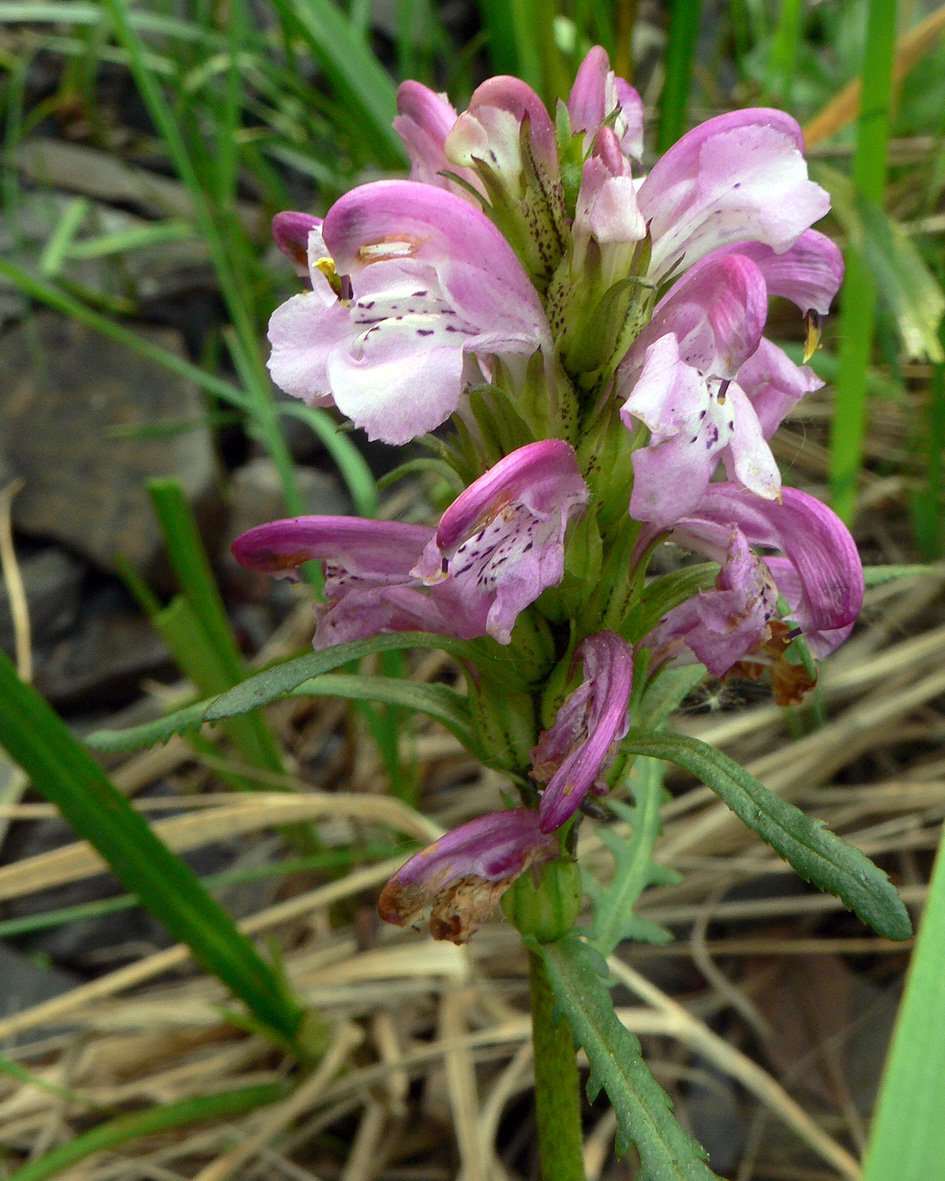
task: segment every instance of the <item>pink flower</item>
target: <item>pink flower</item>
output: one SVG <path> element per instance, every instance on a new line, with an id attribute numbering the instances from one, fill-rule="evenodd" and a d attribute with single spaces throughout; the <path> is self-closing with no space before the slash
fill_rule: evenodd
<path id="1" fill-rule="evenodd" d="M 402 927 L 415 921 L 427 906 L 433 904 L 429 928 L 434 939 L 448 939 L 458 944 L 465 943 L 491 914 L 502 895 L 515 879 L 531 866 L 555 859 L 561 852 L 557 839 L 541 830 L 536 809 L 518 808 L 483 815 L 449 832 L 432 845 L 411 858 L 385 885 L 377 906 L 382 919 Z"/>
<path id="2" fill-rule="evenodd" d="M 810 370 L 795 366 L 782 351 L 761 338 L 771 294 L 792 298 L 804 311 L 825 312 L 842 278 L 842 263 L 836 247 L 821 235 L 809 230 L 781 255 L 759 242 L 742 242 L 715 250 L 685 273 L 662 299 L 618 370 L 617 393 L 626 398 L 620 414 L 631 431 L 641 422 L 650 432 L 648 443 L 633 454 L 635 482 L 630 509 L 633 517 L 666 527 L 697 505 L 720 460 L 731 478 L 758 496 L 774 500 L 780 490 L 780 475 L 766 441 L 801 394 L 821 385 Z"/>
<path id="3" fill-rule="evenodd" d="M 570 519 L 586 505 L 589 496 L 571 447 L 560 440 L 532 443 L 511 454 L 467 488 L 444 514 L 438 528 L 346 517 L 314 516 L 272 522 L 243 533 L 232 546 L 236 559 L 251 568 L 277 574 L 291 573 L 307 560 L 322 559 L 325 573 L 324 602 L 317 607 L 316 649 L 385 632 L 419 630 L 467 639 L 488 635 L 507 645 L 518 614 L 564 576 L 564 534 Z"/>
<path id="4" fill-rule="evenodd" d="M 660 283 L 681 265 L 691 266 L 714 249 L 751 239 L 781 253 L 794 244 L 802 233 L 829 210 L 829 197 L 822 188 L 809 180 L 803 154 L 803 135 L 795 120 L 781 111 L 760 108 L 735 111 L 709 120 L 687 133 L 659 159 L 639 188 L 638 205 L 650 228 L 653 246 L 648 278 Z"/>
<path id="5" fill-rule="evenodd" d="M 570 519 L 582 511 L 590 496 L 580 473 L 573 448 L 561 440 L 546 440 L 527 445 L 509 454 L 461 494 L 445 513 L 413 572 L 432 588 L 451 586 L 470 614 L 478 609 L 486 597 L 489 601 L 486 630 L 501 643 L 508 643 L 516 616 L 548 587 L 559 584 L 564 575 L 564 536 Z"/>
<path id="6" fill-rule="evenodd" d="M 448 161 L 444 148 L 445 141 L 457 119 L 457 113 L 446 95 L 436 93 L 416 81 L 408 80 L 400 85 L 397 92 L 398 115 L 393 122 L 394 129 L 402 140 L 411 164 L 410 180 L 450 190 L 464 199 L 474 201 L 468 191 L 442 174 L 449 172 L 459 176 L 477 191 L 482 192 L 482 185 L 474 171 Z"/>
<path id="7" fill-rule="evenodd" d="M 309 237 L 311 292 L 293 297 L 275 312 L 270 323 L 270 370 L 276 385 L 312 404 L 333 403 L 373 438 L 400 444 L 434 429 L 456 410 L 463 394 L 466 357 L 533 353 L 542 347 L 550 351 L 549 332 L 540 300 L 507 242 L 487 218 L 451 192 L 408 181 L 383 181 L 361 186 L 342 197 L 327 214 L 322 231 L 324 247 L 314 230 Z"/>
<path id="8" fill-rule="evenodd" d="M 567 104 L 572 133 L 585 133 L 584 148 L 586 154 L 591 149 L 594 139 L 605 123 L 613 116 L 612 127 L 622 153 L 639 160 L 643 150 L 644 109 L 639 94 L 623 79 L 615 75 L 611 69 L 606 51 L 601 46 L 595 46 L 586 55 L 577 73 Z"/>
<path id="9" fill-rule="evenodd" d="M 607 791 L 605 773 L 613 761 L 620 741 L 628 731 L 628 708 L 633 676 L 633 654 L 627 644 L 612 632 L 600 632 L 586 638 L 578 647 L 576 654 L 583 662 L 583 683 L 567 697 L 558 711 L 553 727 L 542 733 L 532 752 L 533 777 L 546 784 L 540 803 L 541 832 L 551 833 L 574 815 L 589 790 L 601 795 Z"/>
<path id="10" fill-rule="evenodd" d="M 760 499 L 731 484 L 712 484 L 696 509 L 675 524 L 668 536 L 677 544 L 721 565 L 717 585 L 667 613 L 660 625 L 640 642 L 654 651 L 657 660 L 673 659 L 684 663 L 694 657 L 718 677 L 745 659 L 766 663 L 765 648 L 769 641 L 782 639 L 778 598 L 782 596 L 815 657 L 826 656 L 846 638 L 861 607 L 864 587 L 862 568 L 854 541 L 840 519 L 816 498 L 785 486 L 781 502 Z M 659 532 L 653 527 L 641 531 L 636 551 L 641 554 Z"/>

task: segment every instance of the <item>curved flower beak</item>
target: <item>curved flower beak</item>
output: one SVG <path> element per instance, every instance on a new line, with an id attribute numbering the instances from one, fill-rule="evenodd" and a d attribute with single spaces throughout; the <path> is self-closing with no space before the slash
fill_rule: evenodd
<path id="1" fill-rule="evenodd" d="M 451 831 L 412 858 L 387 882 L 377 905 L 381 919 L 402 927 L 412 923 L 431 905 L 430 931 L 433 938 L 463 945 L 490 916 L 504 891 L 528 868 L 559 857 L 561 850 L 556 838 L 541 831 L 535 809 L 519 808 L 483 815 Z"/>
<path id="2" fill-rule="evenodd" d="M 542 832 L 551 833 L 571 818 L 589 791 L 602 794 L 607 791 L 605 775 L 628 728 L 628 710 L 633 674 L 633 654 L 628 645 L 613 632 L 600 632 L 586 638 L 578 647 L 576 654 L 583 662 L 583 683 L 567 697 L 558 711 L 553 727 L 542 733 L 531 753 L 533 777 L 547 784 L 540 802 L 540 826 Z"/>
<path id="3" fill-rule="evenodd" d="M 607 51 L 596 45 L 587 54 L 578 70 L 567 104 L 572 133 L 585 135 L 585 153 L 589 150 L 597 134 L 610 118 L 623 154 L 639 160 L 643 150 L 644 111 L 642 100 L 635 89 L 611 70 Z"/>

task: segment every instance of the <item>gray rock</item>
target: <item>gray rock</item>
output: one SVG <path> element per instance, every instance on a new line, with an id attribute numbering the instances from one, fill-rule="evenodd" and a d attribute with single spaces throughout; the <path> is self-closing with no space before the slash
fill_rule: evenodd
<path id="1" fill-rule="evenodd" d="M 79 605 L 80 591 L 85 568 L 83 563 L 57 547 L 49 547 L 19 560 L 18 564 L 28 605 L 31 638 L 33 643 L 41 646 L 61 636 L 75 621 Z M 6 586 L 0 580 L 0 648 L 12 655 L 14 645 L 13 623 Z"/>
<path id="2" fill-rule="evenodd" d="M 206 411 L 198 388 L 161 365 L 62 316 L 42 312 L 0 339 L 0 433 L 11 469 L 25 481 L 13 504 L 13 526 L 28 535 L 56 539 L 110 571 L 121 554 L 138 570 L 147 571 L 154 563 L 161 545 L 159 530 L 144 488 L 147 478 L 165 476 L 177 479 L 198 511 L 213 502 L 218 485 L 218 466 L 209 429 L 201 421 Z M 180 355 L 179 336 L 167 330 L 143 329 L 135 333 L 149 343 Z"/>
<path id="3" fill-rule="evenodd" d="M 3 983 L 2 994 L 0 998 L 0 1018 L 6 1018 L 69 991 L 83 982 L 80 976 L 52 967 L 42 967 L 31 958 L 19 952 L 0 941 L 0 979 Z M 44 1027 L 28 1031 L 14 1040 L 14 1044 L 22 1044 L 62 1032 L 61 1027 L 52 1028 Z"/>
<path id="4" fill-rule="evenodd" d="M 123 301 L 138 301 L 173 296 L 199 285 L 213 286 L 213 275 L 205 242 L 195 236 L 150 244 L 145 243 L 116 251 L 77 257 L 67 251 L 58 266 L 57 276 Z M 0 254 L 30 274 L 37 274 L 40 254 L 65 216 L 72 214 L 77 198 L 70 194 L 46 190 L 24 193 L 0 221 Z M 142 229 L 154 224 L 146 219 L 99 202 L 89 202 L 74 236 L 79 243 Z M 11 281 L 0 275 L 0 325 L 21 319 L 29 308 L 29 298 Z"/>
<path id="5" fill-rule="evenodd" d="M 171 656 L 161 636 L 131 603 L 118 586 L 104 586 L 85 596 L 77 626 L 68 635 L 35 651 L 35 687 L 60 710 L 66 712 L 90 712 L 121 706 L 139 693 L 142 678 L 170 673 L 175 669 Z"/>
<path id="6" fill-rule="evenodd" d="M 241 533 L 255 526 L 287 516 L 280 479 L 271 459 L 260 457 L 252 460 L 234 472 L 229 484 L 226 538 L 229 543 Z M 300 466 L 295 469 L 298 487 L 308 513 L 324 515 L 343 515 L 351 512 L 351 503 L 336 477 L 315 468 Z"/>

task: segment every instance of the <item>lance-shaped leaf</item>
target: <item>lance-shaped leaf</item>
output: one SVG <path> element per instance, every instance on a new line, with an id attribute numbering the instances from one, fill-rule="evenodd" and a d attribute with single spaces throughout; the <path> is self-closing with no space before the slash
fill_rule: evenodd
<path id="1" fill-rule="evenodd" d="M 596 951 L 573 935 L 552 943 L 534 944 L 546 965 L 558 1009 L 567 1017 L 576 1040 L 586 1050 L 591 1069 L 586 1091 L 592 1102 L 603 1086 L 617 1115 L 617 1153 L 624 1154 L 632 1143 L 636 1145 L 645 1175 L 665 1181 L 719 1181 L 706 1163 L 706 1151 L 682 1129 L 672 1113 L 672 1101 L 656 1082 L 643 1060 L 639 1040 L 618 1020 L 605 979 L 607 967 Z"/>
<path id="2" fill-rule="evenodd" d="M 903 940 L 911 936 L 912 928 L 908 914 L 889 878 L 862 853 L 826 829 L 822 821 L 811 818 L 774 794 L 737 763 L 707 744 L 690 737 L 631 728 L 622 748 L 629 753 L 666 760 L 686 769 L 713 790 L 750 827 L 788 861 L 802 877 L 842 900 L 861 920 L 888 939 Z"/>
<path id="3" fill-rule="evenodd" d="M 376 636 L 308 654 L 262 671 L 220 696 L 195 703 L 155 721 L 121 731 L 99 730 L 89 735 L 86 740 L 91 747 L 104 751 L 121 751 L 166 741 L 175 734 L 203 723 L 241 715 L 291 694 L 307 681 L 368 655 L 380 652 L 413 648 L 439 648 L 458 656 L 468 656 L 469 645 L 449 638 L 423 633 L 396 633 Z M 477 652 L 477 660 L 481 665 L 486 657 Z"/>

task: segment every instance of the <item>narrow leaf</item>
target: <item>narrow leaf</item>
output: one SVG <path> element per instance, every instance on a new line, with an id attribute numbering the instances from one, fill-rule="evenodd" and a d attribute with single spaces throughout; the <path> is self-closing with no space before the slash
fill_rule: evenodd
<path id="1" fill-rule="evenodd" d="M 205 718 L 209 721 L 244 713 L 292 693 L 308 680 L 339 667 L 345 663 L 377 652 L 422 647 L 440 648 L 457 653 L 465 652 L 464 642 L 424 633 L 395 633 L 347 643 L 312 653 L 261 672 L 218 697 L 206 711 Z"/>
<path id="2" fill-rule="evenodd" d="M 787 860 L 802 877 L 836 896 L 881 935 L 894 940 L 907 939 L 912 931 L 909 915 L 886 875 L 858 850 L 827 830 L 821 821 L 809 817 L 795 807 L 776 796 L 738 764 L 709 745 L 690 737 L 631 728 L 623 745 L 627 752 L 670 761 L 690 772 L 717 793 L 732 811 Z"/>
<path id="3" fill-rule="evenodd" d="M 561 940 L 536 946 L 544 960 L 559 1009 L 568 1019 L 576 1040 L 585 1049 L 591 1068 L 587 1091 L 592 1101 L 603 1086 L 613 1106 L 618 1122 L 617 1155 L 625 1153 L 632 1142 L 637 1147 L 644 1172 L 663 1181 L 719 1181 L 707 1165 L 705 1151 L 682 1128 L 673 1115 L 670 1097 L 660 1088 L 644 1062 L 639 1041 L 617 1018 L 608 988 L 597 967 L 603 962 L 594 950 L 573 935 Z"/>
<path id="4" fill-rule="evenodd" d="M 281 995 L 279 978 L 200 882 L 188 865 L 169 851 L 42 698 L 20 681 L 8 659 L 0 652 L 0 743 L 31 777 L 36 788 L 57 807 L 69 824 L 100 853 L 126 888 L 136 894 L 176 939 L 188 945 L 196 961 L 226 984 L 281 1043 L 293 1044 L 303 1013 L 302 1007 Z"/>
<path id="5" fill-rule="evenodd" d="M 439 722 L 452 732 L 467 749 L 476 752 L 479 747 L 464 696 L 444 685 L 420 683 L 381 676 L 329 674 L 305 682 L 292 693 L 301 696 L 332 696 L 357 701 L 369 701 L 404 707 L 423 713 Z M 231 696 L 227 693 L 213 703 L 205 713 L 206 720 L 215 720 L 221 707 L 228 709 L 224 702 Z M 223 712 L 219 717 L 228 717 L 229 713 Z"/>
<path id="6" fill-rule="evenodd" d="M 379 652 L 415 648 L 439 648 L 460 657 L 468 651 L 465 642 L 427 633 L 393 633 L 351 642 L 311 653 L 265 670 L 246 680 L 218 697 L 203 700 L 150 723 L 120 731 L 100 730 L 88 735 L 85 741 L 95 749 L 110 752 L 121 751 L 168 741 L 173 735 L 198 726 L 204 721 L 238 716 L 291 694 L 307 681 L 365 656 Z"/>
<path id="7" fill-rule="evenodd" d="M 605 889 L 594 883 L 590 890 L 594 903 L 594 918 L 591 933 L 592 943 L 602 955 L 607 956 L 625 939 L 665 944 L 671 937 L 670 933 L 650 920 L 634 914 L 633 909 L 643 891 L 650 885 L 678 883 L 679 875 L 652 862 L 653 846 L 661 831 L 660 808 L 665 794 L 663 784 L 665 764 L 659 760 L 643 758 L 636 761 L 628 780 L 637 806 L 632 808 L 616 800 L 609 800 L 609 806 L 632 828 L 629 837 L 625 838 L 613 828 L 599 827 L 598 833 L 614 858 L 614 874 L 610 885 Z"/>
<path id="8" fill-rule="evenodd" d="M 286 1097 L 286 1086 L 278 1083 L 270 1083 L 193 1098 L 149 1108 L 106 1121 L 78 1135 L 8 1175 L 8 1181 L 45 1181 L 95 1154 L 144 1137 L 164 1133 L 205 1121 L 232 1119 Z"/>
<path id="9" fill-rule="evenodd" d="M 942 1117 L 942 1081 L 945 1076 L 945 948 L 945 854 L 940 847 L 932 877 L 876 1109 L 864 1172 L 864 1181 L 928 1181 L 940 1175 L 945 1157 L 945 1121 Z"/>

